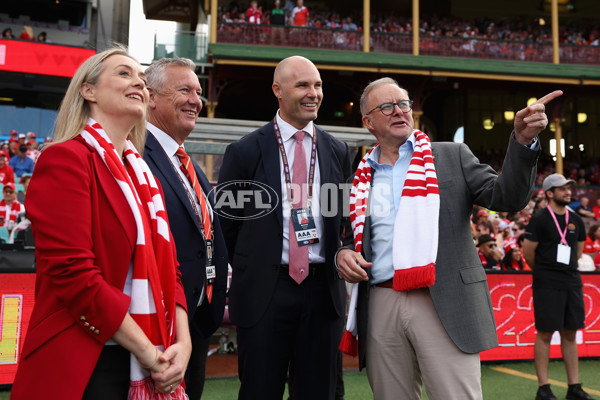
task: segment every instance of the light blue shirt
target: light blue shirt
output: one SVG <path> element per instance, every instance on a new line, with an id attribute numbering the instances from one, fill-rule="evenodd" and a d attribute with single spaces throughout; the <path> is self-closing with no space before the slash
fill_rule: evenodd
<path id="1" fill-rule="evenodd" d="M 374 284 L 386 281 L 392 278 L 394 274 L 392 246 L 392 240 L 396 215 L 399 205 L 404 184 L 414 150 L 415 138 L 413 133 L 399 149 L 399 157 L 394 165 L 384 164 L 379 164 L 380 148 L 376 148 L 367 159 L 372 169 L 372 183 L 369 206 L 369 213 L 371 220 L 371 235 L 372 261 L 373 265 L 370 270 L 372 275 L 369 283 Z"/>

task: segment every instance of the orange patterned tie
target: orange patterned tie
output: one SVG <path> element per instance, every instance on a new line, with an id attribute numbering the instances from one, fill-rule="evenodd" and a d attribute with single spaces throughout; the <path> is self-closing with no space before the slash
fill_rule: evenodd
<path id="1" fill-rule="evenodd" d="M 203 226 L 204 235 L 207 240 L 212 240 L 212 236 L 211 221 L 209 212 L 205 197 L 201 188 L 194 168 L 188 155 L 182 147 L 180 146 L 176 152 L 177 157 L 179 158 L 181 163 L 180 167 L 183 172 L 191 184 L 197 196 L 201 211 L 201 223 Z M 209 281 L 206 288 L 206 296 L 210 304 L 212 298 L 213 288 L 212 283 Z"/>

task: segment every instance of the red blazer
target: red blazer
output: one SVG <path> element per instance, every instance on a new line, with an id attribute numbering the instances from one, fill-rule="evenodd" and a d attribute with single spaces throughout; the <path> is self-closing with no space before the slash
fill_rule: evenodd
<path id="1" fill-rule="evenodd" d="M 80 138 L 54 145 L 43 151 L 37 163 L 26 197 L 27 213 L 32 223 L 36 246 L 37 274 L 35 292 L 36 299 L 10 399 L 81 399 L 94 368 L 105 343 L 118 329 L 128 310 L 130 298 L 122 292 L 131 261 L 136 238 L 136 225 L 127 201 L 115 180 L 96 151 L 83 142 Z M 180 274 L 178 270 L 176 303 L 187 308 Z"/>

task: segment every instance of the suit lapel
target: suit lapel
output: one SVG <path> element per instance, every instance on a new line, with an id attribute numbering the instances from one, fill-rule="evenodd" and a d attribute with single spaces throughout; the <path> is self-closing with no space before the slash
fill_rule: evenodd
<path id="1" fill-rule="evenodd" d="M 187 191 L 182 183 L 179 175 L 160 144 L 152 134 L 147 132 L 146 151 L 147 155 L 157 167 L 158 171 L 163 175 L 164 179 L 160 180 L 164 190 L 167 190 L 167 186 L 174 192 L 181 202 L 195 224 L 198 230 L 201 230 L 196 214 L 189 199 Z"/>
<path id="2" fill-rule="evenodd" d="M 319 165 L 320 180 L 322 184 L 331 182 L 330 176 L 332 156 L 332 146 L 330 137 L 320 130 L 321 129 L 316 128 L 317 140 L 317 154 Z"/>
<path id="3" fill-rule="evenodd" d="M 281 182 L 281 175 L 279 155 L 279 151 L 272 122 L 261 129 L 259 139 L 259 150 L 261 154 L 260 160 L 262 160 L 266 177 L 266 184 L 270 187 L 277 193 L 281 195 L 282 191 Z M 281 228 L 283 227 L 282 205 L 280 200 L 275 212 Z"/>

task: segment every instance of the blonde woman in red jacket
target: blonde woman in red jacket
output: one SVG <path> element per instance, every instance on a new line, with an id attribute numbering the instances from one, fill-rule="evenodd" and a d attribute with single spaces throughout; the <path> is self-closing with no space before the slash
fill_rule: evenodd
<path id="1" fill-rule="evenodd" d="M 142 68 L 122 47 L 100 52 L 83 63 L 71 81 L 57 117 L 55 144 L 45 149 L 38 160 L 28 191 L 26 203 L 36 243 L 36 299 L 11 395 L 13 399 L 88 399 L 185 398 L 182 382 L 191 349 L 184 294 L 164 206 L 162 191 L 136 150 L 142 148 L 145 131 L 145 114 L 149 96 Z"/>

